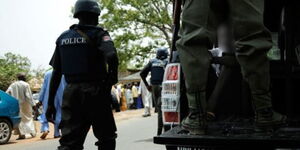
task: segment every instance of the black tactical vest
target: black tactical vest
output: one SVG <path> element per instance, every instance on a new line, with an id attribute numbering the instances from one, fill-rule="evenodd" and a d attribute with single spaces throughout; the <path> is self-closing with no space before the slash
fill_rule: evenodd
<path id="1" fill-rule="evenodd" d="M 162 83 L 164 74 L 165 68 L 168 62 L 167 59 L 163 60 L 161 60 L 156 58 L 152 60 L 151 61 L 151 84 L 153 85 L 157 85 Z"/>
<path id="2" fill-rule="evenodd" d="M 65 32 L 58 38 L 57 43 L 61 60 L 61 71 L 65 76 L 67 82 L 95 82 L 99 81 L 100 82 L 105 79 L 107 75 L 107 71 L 105 63 L 104 55 L 97 47 L 97 45 L 100 45 L 99 40 L 98 40 L 104 32 L 101 28 L 96 27 L 84 26 L 73 26 L 69 30 Z M 91 39 L 87 40 L 86 38 L 79 34 L 78 29 L 87 35 Z M 96 44 L 91 44 L 91 41 Z"/>

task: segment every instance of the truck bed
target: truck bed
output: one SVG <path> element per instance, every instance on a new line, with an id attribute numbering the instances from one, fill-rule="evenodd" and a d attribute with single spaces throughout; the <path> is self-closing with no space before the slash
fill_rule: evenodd
<path id="1" fill-rule="evenodd" d="M 210 123 L 206 135 L 189 135 L 188 133 L 178 126 L 166 132 L 159 136 L 154 137 L 154 143 L 163 145 L 177 147 L 174 149 L 181 149 L 198 150 L 198 148 L 206 148 L 235 149 L 247 149 L 262 148 L 266 149 L 285 148 L 300 148 L 300 126 L 286 126 L 278 128 L 272 131 L 265 132 L 257 131 L 251 121 L 243 121 L 241 122 L 220 122 Z"/>

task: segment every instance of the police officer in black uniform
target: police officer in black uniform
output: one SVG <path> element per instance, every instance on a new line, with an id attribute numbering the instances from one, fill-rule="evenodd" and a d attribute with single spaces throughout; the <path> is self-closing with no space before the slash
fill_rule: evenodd
<path id="1" fill-rule="evenodd" d="M 155 105 L 155 112 L 158 112 L 158 126 L 157 135 L 160 135 L 162 132 L 163 127 L 163 123 L 161 107 L 161 95 L 162 85 L 165 68 L 168 62 L 167 58 L 168 56 L 168 50 L 165 48 L 158 48 L 156 54 L 156 58 L 152 59 L 143 69 L 140 74 L 141 77 L 147 88 L 151 93 L 152 91 L 152 98 Z M 151 73 L 151 78 L 150 80 L 151 84 L 150 86 L 146 79 L 150 71 Z"/>
<path id="2" fill-rule="evenodd" d="M 53 121 L 55 114 L 54 100 L 55 92 L 59 85 L 62 74 L 64 75 L 67 83 L 64 93 L 62 107 L 62 119 L 61 123 L 62 135 L 60 142 L 59 150 L 82 150 L 86 136 L 91 125 L 95 136 L 98 140 L 97 145 L 99 150 L 115 150 L 116 127 L 111 108 L 111 97 L 110 92 L 112 85 L 117 82 L 117 76 L 118 60 L 116 50 L 108 32 L 97 26 L 100 13 L 100 9 L 98 3 L 94 0 L 78 0 L 75 5 L 74 18 L 79 18 L 79 24 L 72 25 L 69 29 L 60 35 L 56 42 L 56 48 L 50 63 L 53 68 L 53 73 L 50 85 L 49 101 L 46 116 L 49 121 Z"/>

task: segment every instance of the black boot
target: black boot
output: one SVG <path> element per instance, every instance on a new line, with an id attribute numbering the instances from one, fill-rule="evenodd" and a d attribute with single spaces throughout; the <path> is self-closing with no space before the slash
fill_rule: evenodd
<path id="1" fill-rule="evenodd" d="M 189 104 L 189 115 L 185 118 L 183 119 L 182 124 L 181 123 L 183 129 L 187 130 L 190 134 L 195 135 L 202 135 L 206 133 L 207 124 L 206 123 L 206 113 L 203 112 L 205 112 L 206 102 L 205 92 L 197 93 L 187 93 L 187 96 Z"/>
<path id="2" fill-rule="evenodd" d="M 258 110 L 256 112 L 255 122 L 257 127 L 274 127 L 282 125 L 284 125 L 286 122 L 287 117 L 286 116 L 276 112 L 271 108 L 264 108 L 266 109 Z"/>

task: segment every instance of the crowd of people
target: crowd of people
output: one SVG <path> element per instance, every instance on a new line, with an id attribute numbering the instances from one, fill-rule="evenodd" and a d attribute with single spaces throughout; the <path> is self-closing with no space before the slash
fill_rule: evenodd
<path id="1" fill-rule="evenodd" d="M 40 122 L 41 126 L 40 131 L 42 133 L 40 137 L 42 139 L 46 139 L 50 131 L 49 127 L 49 123 L 46 117 L 46 112 L 48 104 L 49 93 L 49 89 L 52 72 L 52 70 L 50 70 L 45 73 L 43 85 L 38 93 L 37 102 L 34 98 L 30 86 L 26 81 L 26 75 L 23 73 L 19 73 L 17 76 L 17 81 L 16 81 L 10 85 L 6 92 L 12 96 L 19 100 L 21 122 L 16 130 L 14 134 L 18 136 L 18 140 L 26 139 L 26 135 L 31 135 L 33 138 L 37 135 L 35 126 L 34 121 L 36 119 Z M 119 83 L 113 86 L 111 91 L 112 101 L 112 108 L 117 112 L 145 108 L 145 113 L 141 116 L 146 117 L 151 116 L 151 109 L 153 106 L 151 92 L 150 93 L 142 80 L 139 82 L 135 82 L 124 84 Z M 61 133 L 59 129 L 59 125 L 61 120 L 61 109 L 64 89 L 67 84 L 63 76 L 56 94 L 55 101 L 56 114 L 55 119 L 52 123 L 54 124 L 54 138 L 58 138 L 61 137 Z"/>
<path id="2" fill-rule="evenodd" d="M 146 117 L 151 116 L 150 110 L 153 105 L 152 100 L 151 94 L 145 86 L 145 85 L 142 80 L 141 82 L 133 82 L 125 84 L 120 83 L 112 87 L 112 92 L 113 108 L 117 111 L 115 112 L 130 110 L 145 108 L 145 113 L 141 116 Z"/>

